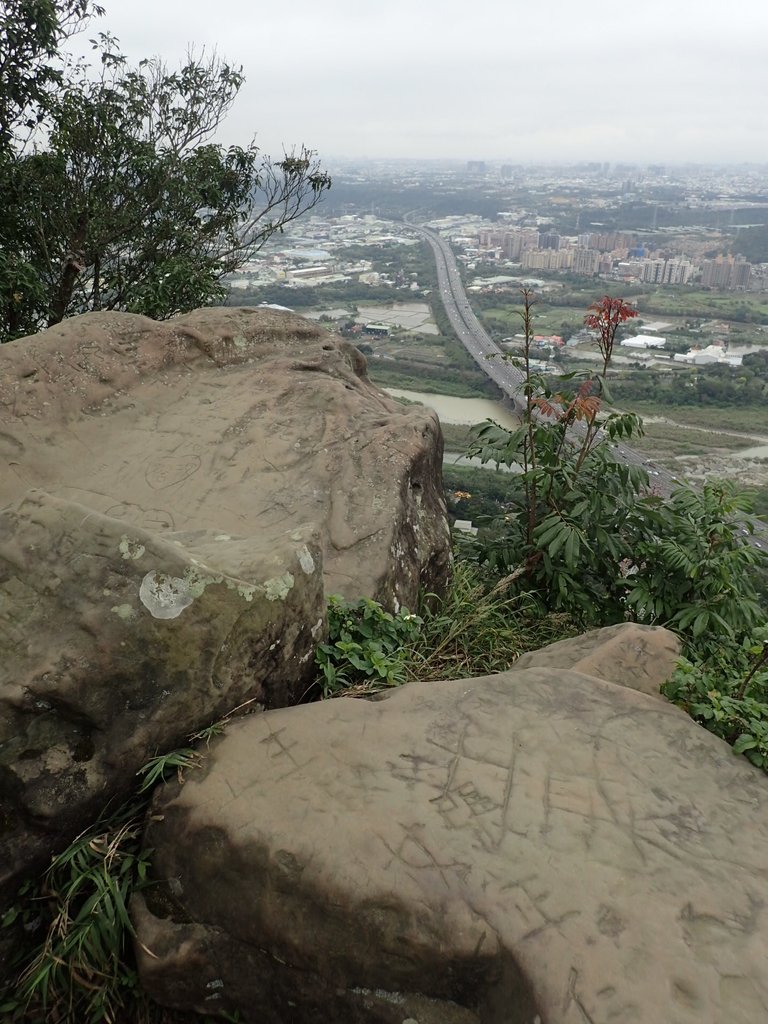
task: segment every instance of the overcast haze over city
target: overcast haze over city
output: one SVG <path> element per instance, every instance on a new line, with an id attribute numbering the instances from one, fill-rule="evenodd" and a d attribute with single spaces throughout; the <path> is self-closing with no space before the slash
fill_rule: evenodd
<path id="1" fill-rule="evenodd" d="M 284 145 L 305 143 L 327 160 L 342 157 L 443 158 L 530 161 L 768 162 L 768 63 L 764 57 L 768 32 L 768 5 L 762 0 L 742 0 L 729 4 L 707 0 L 652 0 L 632 5 L 604 0 L 550 0 L 528 5 L 487 0 L 388 0 L 387 4 L 352 0 L 294 0 L 288 5 L 239 0 L 211 5 L 210 0 L 102 0 L 107 14 L 90 27 L 114 33 L 131 59 L 156 54 L 176 63 L 191 42 L 244 65 L 247 82 L 219 138 L 225 142 L 246 142 L 255 131 L 261 148 L 276 155 Z"/>

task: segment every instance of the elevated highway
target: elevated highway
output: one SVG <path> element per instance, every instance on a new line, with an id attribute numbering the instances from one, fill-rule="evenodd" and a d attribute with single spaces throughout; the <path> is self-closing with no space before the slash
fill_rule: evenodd
<path id="1" fill-rule="evenodd" d="M 472 310 L 464 287 L 456 260 L 448 242 L 436 232 L 409 222 L 409 227 L 429 243 L 435 258 L 440 297 L 449 320 L 458 338 L 483 372 L 496 383 L 519 414 L 526 407 L 523 389 L 525 378 L 523 371 L 504 358 L 504 354 L 484 329 Z M 677 482 L 666 470 L 654 466 L 647 457 L 622 444 L 613 449 L 617 461 L 642 466 L 647 470 L 658 492 L 669 494 Z M 574 432 L 580 432 L 577 424 Z"/>
<path id="2" fill-rule="evenodd" d="M 523 387 L 525 374 L 509 362 L 504 360 L 502 351 L 490 337 L 473 312 L 464 288 L 456 261 L 448 243 L 434 231 L 411 225 L 430 245 L 435 257 L 440 298 L 452 327 L 460 341 L 484 373 L 491 378 L 520 411 L 524 406 Z"/>
<path id="3" fill-rule="evenodd" d="M 406 217 L 408 227 L 429 242 L 435 257 L 440 297 L 450 322 L 460 341 L 486 375 L 494 381 L 519 413 L 526 407 L 523 391 L 524 375 L 522 371 L 503 358 L 503 353 L 482 326 L 472 310 L 463 285 L 456 260 L 448 242 L 437 233 L 413 223 Z M 649 475 L 651 487 L 658 496 L 668 497 L 682 481 L 646 456 L 621 443 L 612 448 L 614 460 L 643 467 Z M 758 548 L 768 547 L 768 527 L 758 520 L 754 535 L 749 536 L 749 543 Z M 571 429 L 577 434 L 584 430 L 579 423 Z M 741 532 L 746 536 L 748 532 L 745 527 Z"/>

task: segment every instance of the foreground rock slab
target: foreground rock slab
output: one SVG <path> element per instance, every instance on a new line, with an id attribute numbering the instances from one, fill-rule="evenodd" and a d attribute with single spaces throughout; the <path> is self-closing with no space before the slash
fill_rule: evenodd
<path id="1" fill-rule="evenodd" d="M 143 984 L 157 1000 L 176 1007 L 241 1014 L 243 1021 L 275 1024 L 329 1021 L 374 1024 L 599 1024 L 749 1024 L 768 1019 L 768 815 L 765 777 L 677 709 L 652 696 L 568 670 L 530 668 L 477 679 L 409 685 L 380 703 L 344 699 L 271 712 L 235 724 L 212 750 L 206 768 L 157 794 L 147 837 L 159 883 L 134 903 Z"/>

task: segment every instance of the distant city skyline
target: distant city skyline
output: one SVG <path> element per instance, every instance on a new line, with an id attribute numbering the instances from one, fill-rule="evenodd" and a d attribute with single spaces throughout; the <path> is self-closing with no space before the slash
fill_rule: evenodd
<path id="1" fill-rule="evenodd" d="M 289 5 L 256 5 L 236 0 L 215 8 L 201 0 L 100 0 L 107 13 L 94 21 L 76 46 L 87 51 L 87 40 L 100 30 L 116 35 L 130 60 L 156 55 L 176 65 L 191 44 L 243 65 L 247 81 L 219 136 L 223 143 L 245 143 L 255 134 L 260 148 L 275 155 L 302 142 L 326 160 L 345 158 L 407 158 L 536 162 L 768 163 L 768 64 L 763 56 L 768 30 L 768 7 L 757 0 L 728 5 L 710 0 L 670 5 L 664 0 L 648 0 L 641 6 L 625 7 L 610 0 L 587 0 L 577 5 L 561 0 L 520 8 L 486 0 L 467 4 L 461 0 L 389 0 L 388 5 L 368 5 L 356 0 L 328 0 L 321 4 L 295 0 Z"/>

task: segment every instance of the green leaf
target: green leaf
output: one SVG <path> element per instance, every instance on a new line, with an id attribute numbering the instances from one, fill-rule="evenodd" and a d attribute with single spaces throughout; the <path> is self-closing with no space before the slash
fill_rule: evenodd
<path id="1" fill-rule="evenodd" d="M 16 920 L 19 915 L 19 908 L 16 906 L 11 906 L 5 914 L 0 922 L 0 927 L 5 928 L 10 926 Z"/>
<path id="2" fill-rule="evenodd" d="M 574 568 L 578 557 L 580 544 L 578 535 L 576 531 L 571 529 L 565 545 L 565 561 L 569 568 Z"/>
<path id="3" fill-rule="evenodd" d="M 676 620 L 680 629 L 685 630 L 697 616 L 700 611 L 696 608 L 691 608 L 680 614 Z"/>
<path id="4" fill-rule="evenodd" d="M 564 545 L 568 538 L 568 532 L 562 525 L 554 540 L 548 545 L 548 554 L 550 558 L 554 558 Z"/>
<path id="5" fill-rule="evenodd" d="M 737 754 L 741 754 L 748 750 L 755 749 L 758 745 L 757 741 L 754 736 L 747 733 L 744 733 L 739 736 L 733 745 L 733 751 Z"/>
<path id="6" fill-rule="evenodd" d="M 708 626 L 710 616 L 708 611 L 702 611 L 697 616 L 693 624 L 693 636 L 697 637 L 701 636 Z"/>

